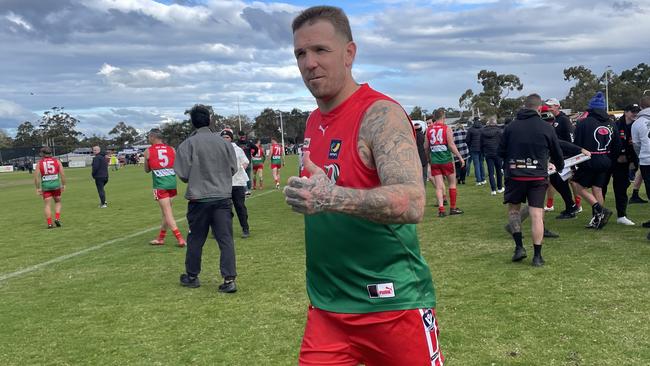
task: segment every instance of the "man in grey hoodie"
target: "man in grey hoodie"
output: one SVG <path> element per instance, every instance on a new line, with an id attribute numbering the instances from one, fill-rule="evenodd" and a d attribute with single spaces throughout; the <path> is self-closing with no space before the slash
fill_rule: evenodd
<path id="1" fill-rule="evenodd" d="M 646 192 L 650 192 L 650 95 L 646 95 L 641 98 L 639 105 L 641 110 L 637 115 L 636 119 L 631 128 L 632 140 L 634 149 L 639 159 L 639 166 L 646 190 Z M 642 224 L 643 227 L 650 228 L 650 220 Z M 647 237 L 650 241 L 650 232 Z"/>
<path id="2" fill-rule="evenodd" d="M 178 146 L 174 167 L 176 174 L 182 181 L 188 183 L 185 198 L 189 200 L 187 215 L 189 230 L 185 263 L 186 272 L 180 276 L 180 284 L 186 287 L 195 288 L 201 286 L 198 277 L 201 270 L 202 249 L 211 227 L 221 253 L 220 270 L 225 282 L 218 287 L 220 292 L 231 293 L 236 291 L 235 279 L 236 273 L 235 251 L 233 238 L 231 209 L 232 205 L 232 177 L 237 171 L 237 162 L 235 152 L 231 144 L 210 130 L 211 109 L 203 105 L 195 105 L 189 112 L 191 121 L 196 130 Z"/>

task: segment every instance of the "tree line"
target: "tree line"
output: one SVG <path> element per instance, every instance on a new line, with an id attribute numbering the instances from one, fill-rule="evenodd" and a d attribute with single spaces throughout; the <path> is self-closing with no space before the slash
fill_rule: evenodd
<path id="1" fill-rule="evenodd" d="M 71 151 L 74 147 L 109 146 L 121 148 L 138 143 L 146 144 L 145 131 L 140 131 L 121 120 L 109 131 L 108 136 L 94 134 L 87 136 L 76 130 L 79 120 L 65 111 L 64 107 L 53 107 L 34 122 L 25 121 L 18 126 L 15 138 L 11 138 L 5 131 L 0 130 L 0 148 L 52 145 Z M 569 108 L 575 111 L 581 111 L 585 109 L 591 97 L 598 91 L 604 91 L 607 84 L 610 110 L 622 110 L 627 104 L 636 103 L 646 90 L 650 93 L 650 65 L 642 63 L 619 74 L 609 71 L 598 74 L 584 66 L 573 66 L 563 70 L 564 80 L 575 83 L 561 102 L 563 108 Z M 480 70 L 477 75 L 477 82 L 482 86 L 480 90 L 467 89 L 458 99 L 458 109 L 447 107 L 448 117 L 460 117 L 467 116 L 467 112 L 485 115 L 495 115 L 500 119 L 513 118 L 523 103 L 523 96 L 511 98 L 510 93 L 523 91 L 524 86 L 519 77 L 513 74 L 502 74 L 488 70 Z M 223 116 L 212 111 L 212 128 L 217 132 L 227 127 L 232 129 L 236 135 L 241 130 L 252 136 L 260 137 L 265 143 L 272 137 L 281 138 L 280 127 L 280 117 L 282 115 L 285 143 L 301 143 L 309 113 L 295 108 L 288 112 L 266 108 L 252 120 L 248 116 L 240 115 Z M 193 131 L 189 119 L 164 123 L 160 127 L 166 140 L 170 145 L 177 146 Z M 416 105 L 410 112 L 411 119 L 426 120 L 429 116 L 429 111 Z"/>

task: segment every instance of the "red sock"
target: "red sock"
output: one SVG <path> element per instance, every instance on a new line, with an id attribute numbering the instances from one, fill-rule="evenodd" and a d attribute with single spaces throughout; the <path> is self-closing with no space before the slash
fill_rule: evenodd
<path id="1" fill-rule="evenodd" d="M 456 208 L 457 194 L 457 189 L 455 188 L 449 188 L 450 203 L 450 207 L 451 209 Z"/>
<path id="2" fill-rule="evenodd" d="M 56 212 L 55 215 L 55 220 L 60 220 L 60 212 Z"/>
<path id="3" fill-rule="evenodd" d="M 48 225 L 52 225 L 52 218 L 50 217 L 48 218 L 47 219 L 47 223 Z"/>
<path id="4" fill-rule="evenodd" d="M 183 241 L 183 238 L 178 228 L 177 228 L 173 230 L 173 233 L 177 240 L 178 241 L 180 242 Z"/>
<path id="5" fill-rule="evenodd" d="M 443 205 L 441 205 L 440 207 L 439 205 L 438 211 L 441 212 L 445 212 L 445 209 Z"/>
<path id="6" fill-rule="evenodd" d="M 158 241 L 164 241 L 166 234 L 166 230 L 160 230 L 158 237 Z"/>
<path id="7" fill-rule="evenodd" d="M 575 198 L 575 202 L 577 206 L 580 206 L 581 204 L 581 196 L 576 196 Z"/>
<path id="8" fill-rule="evenodd" d="M 546 207 L 551 208 L 549 207 L 553 207 L 554 199 L 552 198 L 547 198 L 546 205 Z"/>

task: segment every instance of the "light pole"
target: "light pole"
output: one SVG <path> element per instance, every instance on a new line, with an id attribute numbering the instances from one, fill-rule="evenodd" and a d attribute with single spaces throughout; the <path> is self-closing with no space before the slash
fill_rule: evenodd
<path id="1" fill-rule="evenodd" d="M 237 96 L 237 101 L 238 115 L 239 127 L 239 131 L 242 131 L 241 121 L 240 112 L 239 100 L 239 96 Z"/>
<path id="2" fill-rule="evenodd" d="M 281 143 L 282 145 L 282 151 L 283 161 L 285 157 L 284 132 L 283 127 L 283 124 L 282 111 L 278 109 L 274 112 L 279 113 L 280 121 Z"/>
<path id="3" fill-rule="evenodd" d="M 606 68 L 607 68 L 605 72 L 605 79 L 606 97 L 605 95 L 606 103 L 606 111 L 609 112 L 608 101 L 608 89 L 609 73 L 611 66 L 612 65 L 607 65 Z"/>

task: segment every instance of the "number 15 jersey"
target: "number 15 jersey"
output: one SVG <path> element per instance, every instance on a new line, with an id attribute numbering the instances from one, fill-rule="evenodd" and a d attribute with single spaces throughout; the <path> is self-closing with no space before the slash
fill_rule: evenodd
<path id="1" fill-rule="evenodd" d="M 153 186 L 154 189 L 163 189 L 168 190 L 177 188 L 176 176 L 173 168 L 175 159 L 175 152 L 172 147 L 164 144 L 154 144 L 148 148 L 148 165 L 152 172 Z"/>

